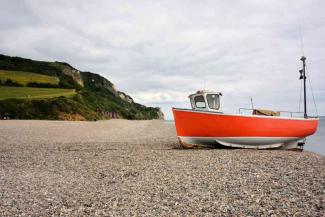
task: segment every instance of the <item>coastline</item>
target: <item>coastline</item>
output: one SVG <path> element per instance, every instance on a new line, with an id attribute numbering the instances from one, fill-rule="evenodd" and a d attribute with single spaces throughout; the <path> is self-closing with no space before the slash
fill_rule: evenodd
<path id="1" fill-rule="evenodd" d="M 0 121 L 0 145 L 1 174 L 0 183 L 2 195 L 0 199 L 0 216 L 25 215 L 109 215 L 115 216 L 136 215 L 152 215 L 156 216 L 169 215 L 244 215 L 270 215 L 320 216 L 325 214 L 324 200 L 325 196 L 325 156 L 310 152 L 300 152 L 273 150 L 244 150 L 240 149 L 188 150 L 179 149 L 174 126 L 163 121 L 137 121 L 115 120 L 92 122 L 38 121 L 9 120 L 11 121 Z"/>

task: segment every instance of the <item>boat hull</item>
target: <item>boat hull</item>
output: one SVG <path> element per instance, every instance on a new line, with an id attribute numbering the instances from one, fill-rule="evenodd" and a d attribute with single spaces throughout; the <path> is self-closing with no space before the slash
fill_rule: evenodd
<path id="1" fill-rule="evenodd" d="M 219 113 L 173 108 L 173 112 L 174 116 L 177 135 L 182 146 L 186 148 L 213 146 L 221 145 L 230 147 L 264 149 L 272 148 L 291 149 L 297 148 L 298 142 L 308 136 L 313 134 L 317 129 L 319 119 L 313 118 L 308 119 L 298 118 L 275 117 L 252 115 L 247 116 L 243 115 L 230 115 Z"/>

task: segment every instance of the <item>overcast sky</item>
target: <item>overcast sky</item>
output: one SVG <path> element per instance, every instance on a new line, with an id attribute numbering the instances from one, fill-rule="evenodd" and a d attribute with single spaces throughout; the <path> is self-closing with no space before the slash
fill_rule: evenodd
<path id="1" fill-rule="evenodd" d="M 319 114 L 325 116 L 325 0 L 265 1 L 258 0 L 224 1 L 121 1 L 57 0 L 53 1 L 39 0 L 1 0 L 0 15 L 0 53 L 13 56 L 19 56 L 38 60 L 67 62 L 82 71 L 89 71 L 100 74 L 114 83 L 118 89 L 131 95 L 137 102 L 150 106 L 162 107 L 167 119 L 172 119 L 171 107 L 189 107 L 188 95 L 199 89 L 223 91 L 222 106 L 223 111 L 236 113 L 238 107 L 250 107 L 250 96 L 256 107 L 278 110 L 298 110 L 300 84 L 298 71 L 301 66 L 300 58 L 304 52 L 307 58 L 308 69 L 313 87 Z M 313 102 L 309 102 L 310 113 L 315 113 Z"/>

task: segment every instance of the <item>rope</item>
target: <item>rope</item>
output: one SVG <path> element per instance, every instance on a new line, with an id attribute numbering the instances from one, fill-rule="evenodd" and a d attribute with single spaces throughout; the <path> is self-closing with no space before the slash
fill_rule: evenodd
<path id="1" fill-rule="evenodd" d="M 310 89 L 311 89 L 311 93 L 313 98 L 313 101 L 317 117 L 318 117 L 318 112 L 317 105 L 316 104 L 314 95 L 311 83 L 310 77 L 308 72 L 307 65 L 306 66 L 306 71 L 309 83 Z"/>
<path id="2" fill-rule="evenodd" d="M 301 109 L 301 104 L 302 92 L 302 88 L 303 80 L 301 80 L 300 89 L 299 103 L 299 110 L 298 110 L 300 113 Z"/>

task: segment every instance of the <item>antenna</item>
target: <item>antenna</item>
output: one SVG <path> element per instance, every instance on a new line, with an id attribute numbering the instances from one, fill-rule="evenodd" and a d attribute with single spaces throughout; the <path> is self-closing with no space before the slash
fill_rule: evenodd
<path id="1" fill-rule="evenodd" d="M 298 20 L 299 24 L 299 33 L 300 41 L 301 51 L 303 56 L 305 55 L 304 52 L 304 42 L 302 28 L 301 19 L 299 14 Z"/>
<path id="2" fill-rule="evenodd" d="M 253 98 L 252 97 L 250 98 L 251 104 L 252 109 L 254 109 Z"/>
<path id="3" fill-rule="evenodd" d="M 205 70 L 203 73 L 203 90 L 207 89 L 206 88 L 206 81 Z"/>

